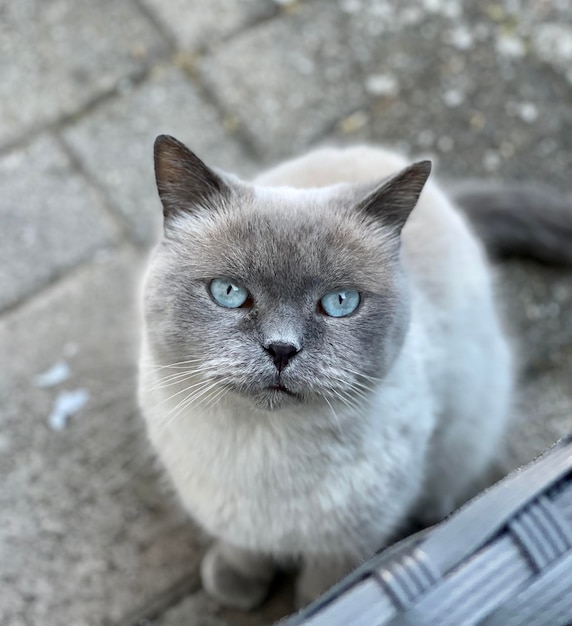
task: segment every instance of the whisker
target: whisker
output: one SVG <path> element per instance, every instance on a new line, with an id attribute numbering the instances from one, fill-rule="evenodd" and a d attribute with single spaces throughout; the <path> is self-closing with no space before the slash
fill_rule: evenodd
<path id="1" fill-rule="evenodd" d="M 378 383 L 382 381 L 383 379 L 379 377 L 373 377 L 366 374 L 353 369 L 345 365 L 343 369 L 343 371 L 353 374 L 357 376 L 373 382 Z"/>
<path id="2" fill-rule="evenodd" d="M 322 396 L 328 405 L 332 413 L 332 415 L 334 419 L 334 423 L 337 428 L 339 436 L 343 436 L 343 432 L 342 425 L 341 421 L 338 415 L 335 411 L 331 403 L 326 396 Z"/>
<path id="3" fill-rule="evenodd" d="M 153 406 L 153 410 L 157 408 L 163 404 L 184 393 L 196 389 L 198 392 L 203 387 L 209 384 L 213 379 L 205 379 L 207 380 L 202 380 L 187 386 L 183 389 L 178 391 L 167 397 L 161 400 Z"/>
<path id="4" fill-rule="evenodd" d="M 203 396 L 207 393 L 211 391 L 214 387 L 218 385 L 218 381 L 208 381 L 212 383 L 205 388 L 204 387 L 194 392 L 192 392 L 185 398 L 173 409 L 168 413 L 166 417 L 169 417 L 173 411 L 177 410 L 164 425 L 166 429 L 188 406 L 192 404 L 198 399 Z"/>
<path id="5" fill-rule="evenodd" d="M 195 406 L 198 407 L 202 406 L 206 410 L 214 399 L 216 399 L 220 393 L 220 388 L 211 393 L 213 387 L 211 387 L 204 396 Z"/>
<path id="6" fill-rule="evenodd" d="M 186 371 L 182 373 L 163 378 L 155 385 L 148 388 L 148 390 L 152 391 L 174 385 L 183 382 L 187 379 L 192 377 L 196 375 L 195 372 Z"/>
<path id="7" fill-rule="evenodd" d="M 204 367 L 192 369 L 187 369 L 183 372 L 172 374 L 167 375 L 169 376 L 160 376 L 158 379 L 157 384 L 149 389 L 160 388 L 164 383 L 168 383 L 172 381 L 176 381 L 187 376 L 191 377 L 196 375 L 205 373 L 210 374 L 216 374 L 216 369 L 209 366 Z"/>
<path id="8" fill-rule="evenodd" d="M 166 369 L 178 369 L 182 368 L 187 365 L 197 363 L 204 363 L 206 359 L 202 358 L 195 358 L 187 360 L 175 362 L 168 364 L 157 365 L 155 362 L 145 363 L 140 364 L 142 368 L 149 369 L 155 371 Z"/>
<path id="9" fill-rule="evenodd" d="M 371 394 L 375 389 L 373 385 L 367 385 L 355 380 L 348 380 L 330 373 L 326 376 L 332 381 L 336 381 L 343 384 L 342 385 L 346 392 L 348 387 L 355 395 L 363 399 L 367 398 L 367 394 Z M 337 385 L 330 388 L 341 391 Z"/>
<path id="10" fill-rule="evenodd" d="M 210 406 L 207 408 L 211 408 L 223 398 L 232 388 L 230 385 L 226 384 L 221 388 L 221 392 L 219 392 L 219 395 L 215 395 L 211 400 Z"/>

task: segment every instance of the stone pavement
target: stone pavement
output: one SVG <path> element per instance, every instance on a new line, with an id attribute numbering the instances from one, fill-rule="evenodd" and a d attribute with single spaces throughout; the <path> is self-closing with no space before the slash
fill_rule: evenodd
<path id="1" fill-rule="evenodd" d="M 442 175 L 542 181 L 569 193 L 572 168 L 572 9 L 569 0 L 465 2 L 454 0 L 155 0 L 0 1 L 0 624 L 4 626 L 269 625 L 291 607 L 291 589 L 286 582 L 263 609 L 248 615 L 218 609 L 200 590 L 197 568 L 205 541 L 173 499 L 148 447 L 134 398 L 137 339 L 136 297 L 146 252 L 157 237 L 161 210 L 154 190 L 151 151 L 155 135 L 170 132 L 211 163 L 246 176 L 281 158 L 321 143 L 383 142 L 416 156 L 431 155 Z M 524 462 L 572 428 L 572 273 L 511 260 L 498 268 L 499 292 L 510 331 L 523 359 L 522 387 L 506 459 L 511 467 Z M 58 402 L 76 403 L 68 421 L 52 413 Z"/>

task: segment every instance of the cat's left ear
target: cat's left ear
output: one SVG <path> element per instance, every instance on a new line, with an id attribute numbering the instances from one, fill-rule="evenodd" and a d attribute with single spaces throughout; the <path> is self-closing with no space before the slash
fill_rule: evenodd
<path id="1" fill-rule="evenodd" d="M 431 161 L 425 160 L 410 165 L 388 180 L 383 183 L 363 200 L 358 206 L 358 210 L 363 212 L 376 219 L 380 220 L 383 224 L 400 232 L 417 202 L 431 171 Z"/>
<path id="2" fill-rule="evenodd" d="M 215 207 L 220 204 L 222 197 L 230 195 L 230 189 L 223 179 L 182 143 L 173 137 L 166 135 L 161 135 L 156 138 L 154 146 L 154 158 L 156 182 L 160 198 L 163 205 L 163 213 L 166 220 L 178 212 L 191 212 L 200 207 Z"/>

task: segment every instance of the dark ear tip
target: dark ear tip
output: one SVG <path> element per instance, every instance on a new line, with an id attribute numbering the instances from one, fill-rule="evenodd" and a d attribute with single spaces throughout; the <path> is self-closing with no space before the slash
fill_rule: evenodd
<path id="1" fill-rule="evenodd" d="M 414 163 L 412 167 L 419 171 L 420 172 L 426 174 L 427 176 L 431 173 L 432 167 L 432 161 L 428 160 L 425 160 Z"/>
<path id="2" fill-rule="evenodd" d="M 154 152 L 156 153 L 166 147 L 170 146 L 172 147 L 181 145 L 179 141 L 170 135 L 166 135 L 162 134 L 157 136 L 154 142 Z"/>

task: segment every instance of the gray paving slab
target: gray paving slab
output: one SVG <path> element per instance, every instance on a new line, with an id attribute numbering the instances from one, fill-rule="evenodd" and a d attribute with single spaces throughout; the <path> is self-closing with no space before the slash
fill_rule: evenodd
<path id="1" fill-rule="evenodd" d="M 234 0 L 211 0 L 207 3 L 187 0 L 171 0 L 167 2 L 160 0 L 141 0 L 151 10 L 174 39 L 179 47 L 188 51 L 195 51 L 206 46 L 211 46 L 241 30 L 257 20 L 269 17 L 277 13 L 279 3 L 271 0 L 242 0 L 238 2 Z"/>
<path id="2" fill-rule="evenodd" d="M 32 624 L 90 626 L 121 623 L 122 618 L 181 581 L 196 585 L 196 571 L 200 550 L 198 536 L 171 496 L 161 487 L 157 468 L 148 446 L 134 400 L 137 326 L 133 308 L 135 285 L 139 282 L 140 259 L 127 251 L 99 260 L 51 288 L 28 304 L 0 319 L 0 353 L 2 360 L 0 383 L 0 618 L 2 625 Z M 61 393 L 85 390 L 89 397 L 60 431 L 50 426 L 49 417 Z M 36 376 L 63 359 L 67 362 L 71 376 L 54 387 L 39 387 Z"/>
<path id="3" fill-rule="evenodd" d="M 547 367 L 523 381 L 519 395 L 516 401 L 508 442 L 507 464 L 510 469 L 518 467 L 537 456 L 559 439 L 572 433 L 572 350 L 570 346 L 562 355 L 557 366 L 551 368 Z"/>
<path id="4" fill-rule="evenodd" d="M 338 9 L 338 3 L 327 0 L 316 0 L 308 3 L 295 3 L 281 19 L 266 22 L 239 35 L 198 63 L 200 75 L 228 112 L 234 114 L 248 131 L 263 157 L 272 160 L 299 151 L 315 138 L 323 134 L 334 122 L 365 102 L 365 91 L 343 31 L 343 16 Z"/>
<path id="5" fill-rule="evenodd" d="M 159 617 L 157 619 L 149 620 L 149 626 L 180 626 L 184 624 L 188 626 L 229 626 L 230 623 L 220 616 L 220 607 L 214 602 L 207 597 L 205 593 L 201 591 L 194 594 L 186 598 L 175 606 L 169 609 Z"/>
<path id="6" fill-rule="evenodd" d="M 260 607 L 249 612 L 224 608 L 208 597 L 204 591 L 200 590 L 188 596 L 151 619 L 142 617 L 145 624 L 151 626 L 178 626 L 182 624 L 193 626 L 269 626 L 285 616 L 294 612 L 293 597 L 293 586 L 290 579 L 286 585 L 282 579 L 267 601 Z"/>
<path id="7" fill-rule="evenodd" d="M 507 330 L 510 334 L 519 373 L 519 379 L 507 444 L 507 469 L 513 469 L 529 461 L 562 437 L 572 432 L 572 270 L 543 266 L 530 261 L 520 261 L 512 260 L 497 266 L 497 279 L 499 299 Z"/>
<path id="8" fill-rule="evenodd" d="M 519 260 L 511 260 L 496 266 L 497 274 L 497 290 L 505 325 L 511 336 L 517 357 L 517 362 L 524 373 L 541 371 L 547 368 L 557 367 L 572 344 L 572 273 L 570 269 L 544 266 L 531 261 Z M 572 399 L 572 381 L 569 390 Z"/>
<path id="9" fill-rule="evenodd" d="M 75 172 L 69 159 L 52 137 L 44 135 L 25 148 L 0 156 L 0 288 L 0 310 L 31 294 L 64 272 L 92 256 L 97 250 L 110 245 L 117 237 L 117 229 L 112 219 L 89 184 Z"/>
<path id="10" fill-rule="evenodd" d="M 211 165 L 248 177 L 256 168 L 252 160 L 225 126 L 225 119 L 221 120 L 212 106 L 200 96 L 197 90 L 183 72 L 173 67 L 157 67 L 148 81 L 120 99 L 108 102 L 64 131 L 64 139 L 79 158 L 84 166 L 106 191 L 107 195 L 129 222 L 135 237 L 141 242 L 154 242 L 161 225 L 161 210 L 154 182 L 153 165 L 153 141 L 158 134 L 172 134 L 185 143 Z"/>
<path id="11" fill-rule="evenodd" d="M 0 36 L 0 145 L 14 140 L 20 135 L 66 115 L 74 114 L 85 105 L 118 86 L 121 81 L 140 76 L 152 58 L 168 52 L 167 45 L 132 0 L 117 2 L 102 0 L 96 3 L 85 0 L 70 1 L 57 0 L 47 3 L 40 0 L 28 0 L 24 2 L 3 2 L 1 7 Z"/>
<path id="12" fill-rule="evenodd" d="M 544 3 L 529 3 L 520 7 L 469 2 L 401 2 L 354 0 L 346 4 L 353 10 L 344 22 L 345 36 L 356 59 L 369 97 L 368 104 L 340 121 L 335 139 L 342 142 L 371 141 L 389 144 L 412 154 L 437 157 L 440 171 L 450 175 L 486 175 L 501 178 L 528 179 L 532 176 L 569 190 L 572 164 L 572 122 L 569 51 L 572 8 L 570 4 L 551 0 Z"/>

